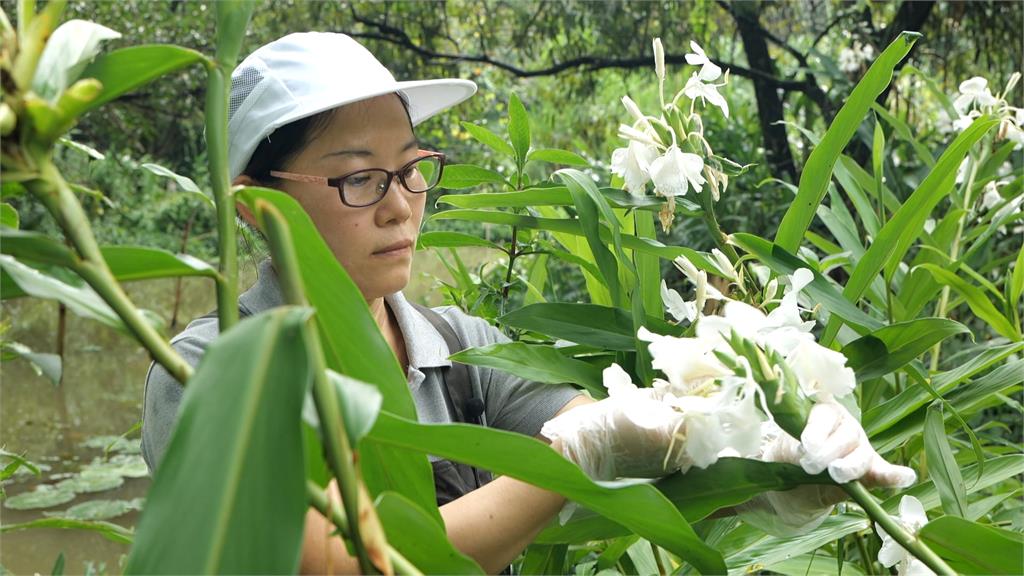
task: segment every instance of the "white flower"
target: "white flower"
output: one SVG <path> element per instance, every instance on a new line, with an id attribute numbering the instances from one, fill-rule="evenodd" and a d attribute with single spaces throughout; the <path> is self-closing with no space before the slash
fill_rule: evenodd
<path id="1" fill-rule="evenodd" d="M 957 172 L 955 183 L 960 185 L 964 181 L 967 175 L 967 170 L 970 158 L 966 156 L 959 166 Z"/>
<path id="2" fill-rule="evenodd" d="M 995 182 L 991 181 L 984 186 L 984 194 L 982 197 L 982 210 L 988 210 L 1000 203 L 1003 199 L 999 193 Z"/>
<path id="3" fill-rule="evenodd" d="M 995 105 L 999 101 L 991 93 L 987 85 L 987 79 L 976 76 L 962 82 L 959 86 L 960 95 L 954 100 L 954 106 L 958 112 L 962 113 L 975 104 L 982 107 Z"/>
<path id="4" fill-rule="evenodd" d="M 665 153 L 650 163 L 650 176 L 655 185 L 657 192 L 666 197 L 673 196 L 684 196 L 691 186 L 695 193 L 699 193 L 705 181 L 702 172 L 704 165 L 703 159 L 695 154 L 682 152 L 676 145 L 671 145 Z"/>
<path id="5" fill-rule="evenodd" d="M 650 343 L 648 349 L 652 357 L 652 367 L 662 372 L 669 380 L 655 381 L 655 387 L 662 394 L 670 393 L 675 396 L 683 396 L 718 378 L 733 374 L 718 359 L 713 352 L 715 345 L 713 341 L 696 338 L 680 338 L 655 334 L 641 327 L 637 335 L 639 339 Z"/>
<path id="6" fill-rule="evenodd" d="M 663 46 L 660 38 L 654 38 L 653 43 L 653 49 L 655 60 L 655 68 L 657 79 L 664 81 L 666 73 L 665 66 L 665 58 Z"/>
<path id="7" fill-rule="evenodd" d="M 667 311 L 674 317 L 677 322 L 681 322 L 685 320 L 692 322 L 697 318 L 697 310 L 694 302 L 685 301 L 682 297 L 676 290 L 668 288 L 666 282 L 662 279 L 661 286 L 661 293 L 662 299 Z"/>
<path id="8" fill-rule="evenodd" d="M 697 66 L 701 66 L 701 70 L 695 75 L 703 82 L 710 82 L 719 78 L 722 72 L 721 68 L 712 62 L 707 56 L 703 49 L 695 42 L 691 41 L 690 46 L 694 53 L 688 53 L 684 56 L 688 64 Z"/>
<path id="9" fill-rule="evenodd" d="M 936 226 L 936 222 L 934 218 L 929 218 L 925 220 L 923 228 L 926 233 L 931 234 L 934 232 Z"/>
<path id="10" fill-rule="evenodd" d="M 700 99 L 703 105 L 709 102 L 713 105 L 721 108 L 724 114 L 728 119 L 729 113 L 728 103 L 718 91 L 719 84 L 705 84 L 698 75 L 698 73 L 693 73 L 683 89 L 683 93 L 692 100 Z"/>
<path id="11" fill-rule="evenodd" d="M 980 116 L 980 113 L 976 110 L 972 110 L 968 113 L 960 116 L 951 123 L 954 130 L 962 132 L 971 126 L 976 118 Z"/>
<path id="12" fill-rule="evenodd" d="M 706 291 L 707 298 L 718 300 L 727 300 L 717 289 L 707 284 L 707 275 L 705 271 L 697 269 L 688 258 L 682 255 L 674 258 L 673 263 L 678 270 L 683 273 L 690 282 L 702 289 Z"/>
<path id="13" fill-rule="evenodd" d="M 874 56 L 874 49 L 869 45 L 863 45 L 859 42 L 854 42 L 853 47 L 841 49 L 838 58 L 838 66 L 840 70 L 848 74 L 853 74 L 860 71 L 864 63 L 870 61 Z"/>
<path id="14" fill-rule="evenodd" d="M 657 149 L 653 146 L 634 141 L 629 142 L 627 148 L 619 148 L 613 151 L 611 169 L 613 173 L 619 175 L 624 179 L 627 189 L 631 194 L 640 196 L 644 194 L 646 184 L 650 178 L 649 172 L 651 164 L 657 156 Z"/>
<path id="15" fill-rule="evenodd" d="M 712 254 L 713 260 L 715 264 L 722 276 L 734 282 L 738 282 L 738 275 L 730 260 L 717 248 L 712 248 Z"/>
<path id="16" fill-rule="evenodd" d="M 922 576 L 935 574 L 930 569 L 896 542 L 880 525 L 876 524 L 876 530 L 882 541 L 882 546 L 878 553 L 878 561 L 887 568 L 896 565 L 899 576 Z M 921 502 L 913 496 L 904 495 L 900 501 L 899 514 L 896 520 L 906 530 L 915 536 L 924 525 L 928 524 L 928 518 Z"/>
<path id="17" fill-rule="evenodd" d="M 786 361 L 796 376 L 801 389 L 806 396 L 817 401 L 827 401 L 834 397 L 842 397 L 853 391 L 856 385 L 856 379 L 853 370 L 846 366 L 847 360 L 844 354 L 822 346 L 811 339 L 802 339 L 786 357 Z"/>
<path id="18" fill-rule="evenodd" d="M 639 122 L 641 126 L 645 126 L 648 122 L 648 121 L 635 102 L 627 95 L 621 98 L 621 100 L 624 106 L 631 115 Z"/>

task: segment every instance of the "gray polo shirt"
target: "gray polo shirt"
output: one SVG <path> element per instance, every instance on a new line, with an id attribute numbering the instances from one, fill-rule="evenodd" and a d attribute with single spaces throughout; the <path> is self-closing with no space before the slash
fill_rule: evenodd
<path id="1" fill-rule="evenodd" d="M 475 394 L 484 401 L 483 425 L 536 437 L 542 425 L 580 392 L 571 386 L 535 383 L 498 370 L 470 365 L 468 371 Z M 451 365 L 448 348 L 442 336 L 405 298 L 400 291 L 385 298 L 401 329 L 409 362 L 407 377 L 420 423 L 450 423 L 455 418 L 449 411 L 442 392 L 442 369 Z M 164 454 L 176 421 L 184 388 L 161 366 L 154 363 L 148 372 L 145 390 L 142 436 L 142 453 L 152 472 Z M 481 319 L 467 315 L 454 306 L 434 308 L 452 327 L 466 347 L 479 347 L 510 341 L 501 332 Z M 239 305 L 244 314 L 253 315 L 284 303 L 276 275 L 268 259 L 260 264 L 257 282 L 239 297 Z M 206 348 L 218 336 L 218 319 L 200 318 L 193 321 L 171 341 L 172 346 L 193 366 L 197 365 Z"/>

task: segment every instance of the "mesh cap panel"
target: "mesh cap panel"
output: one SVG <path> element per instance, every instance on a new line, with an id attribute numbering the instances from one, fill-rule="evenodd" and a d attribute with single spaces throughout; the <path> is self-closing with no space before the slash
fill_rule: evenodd
<path id="1" fill-rule="evenodd" d="M 229 121 L 253 91 L 265 77 L 262 71 L 256 67 L 246 67 L 243 69 L 236 70 L 232 77 L 228 115 Z"/>

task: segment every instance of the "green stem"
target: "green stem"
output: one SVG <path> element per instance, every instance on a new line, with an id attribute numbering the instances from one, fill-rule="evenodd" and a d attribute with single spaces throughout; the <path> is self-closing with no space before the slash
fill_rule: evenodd
<path id="1" fill-rule="evenodd" d="M 665 567 L 660 554 L 659 548 L 653 543 L 649 542 L 651 549 L 658 571 L 659 576 L 665 576 L 666 572 Z"/>
<path id="2" fill-rule="evenodd" d="M 235 198 L 230 189 L 227 134 L 228 89 L 227 73 L 215 62 L 209 60 L 205 115 L 209 170 L 217 214 L 219 269 L 222 281 L 217 284 L 217 304 L 220 333 L 225 332 L 238 321 L 239 316 L 237 300 L 238 296 L 237 281 L 238 277 Z"/>
<path id="3" fill-rule="evenodd" d="M 951 568 L 928 546 L 907 531 L 889 515 L 885 511 L 864 486 L 858 480 L 842 485 L 842 488 L 856 501 L 872 520 L 878 524 L 902 547 L 921 561 L 937 574 L 944 575 L 956 575 L 955 571 Z"/>
<path id="4" fill-rule="evenodd" d="M 959 259 L 960 244 L 966 219 L 969 215 L 972 202 L 972 191 L 977 173 L 977 169 L 987 158 L 988 154 L 987 150 L 983 150 L 980 156 L 976 161 L 972 158 L 970 164 L 970 169 L 963 195 L 963 208 L 965 212 L 958 218 L 957 230 L 950 251 L 950 261 L 955 262 Z M 939 302 L 934 316 L 945 319 L 950 296 L 950 286 L 944 285 L 942 290 Z M 930 370 L 934 372 L 938 369 L 942 343 L 941 341 L 932 346 L 930 362 Z"/>
<path id="5" fill-rule="evenodd" d="M 861 557 L 862 564 L 866 575 L 871 576 L 874 574 L 874 564 L 873 559 L 869 556 L 866 544 L 860 533 L 854 533 L 854 539 Z"/>
<path id="6" fill-rule="evenodd" d="M 189 379 L 193 369 L 146 320 L 130 300 L 110 270 L 95 239 L 89 221 L 75 195 L 52 162 L 48 159 L 40 162 L 40 178 L 27 186 L 43 203 L 54 217 L 81 259 L 74 265 L 75 270 L 118 315 L 132 334 L 151 354 L 154 360 L 162 366 L 176 379 L 183 384 Z"/>
<path id="7" fill-rule="evenodd" d="M 310 505 L 331 521 L 343 536 L 348 537 L 349 531 L 348 521 L 343 511 L 329 505 L 327 498 L 320 487 L 311 481 L 307 480 L 307 495 Z M 413 576 L 423 576 L 421 572 L 407 559 L 399 552 L 389 545 L 386 548 L 386 552 L 397 573 Z"/>
<path id="8" fill-rule="evenodd" d="M 342 418 L 340 406 L 344 400 L 334 390 L 327 377 L 326 364 L 314 320 L 304 325 L 304 334 L 307 344 L 313 376 L 313 396 L 320 421 L 327 460 L 338 481 L 346 516 L 350 518 L 358 518 L 359 479 L 351 446 Z M 300 306 L 308 306 L 299 272 L 298 257 L 285 218 L 274 206 L 262 201 L 256 201 L 255 210 L 266 234 L 277 274 L 286 302 Z M 360 533 L 359 522 L 349 526 L 348 532 L 363 574 L 374 573 L 374 568 Z"/>

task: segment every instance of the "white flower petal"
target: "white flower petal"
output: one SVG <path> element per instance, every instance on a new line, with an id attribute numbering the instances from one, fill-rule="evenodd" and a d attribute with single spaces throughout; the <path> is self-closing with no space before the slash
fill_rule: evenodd
<path id="1" fill-rule="evenodd" d="M 853 370 L 846 366 L 847 358 L 842 353 L 824 347 L 810 339 L 801 341 L 786 357 L 786 361 L 797 377 L 802 391 L 809 397 L 819 401 L 827 400 L 833 397 L 842 397 L 853 391 L 856 385 L 856 379 Z"/>

